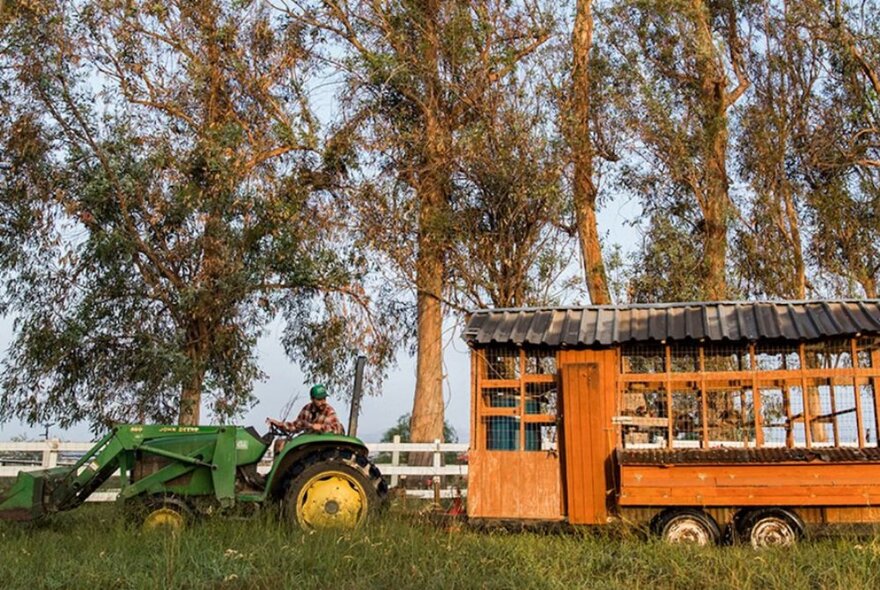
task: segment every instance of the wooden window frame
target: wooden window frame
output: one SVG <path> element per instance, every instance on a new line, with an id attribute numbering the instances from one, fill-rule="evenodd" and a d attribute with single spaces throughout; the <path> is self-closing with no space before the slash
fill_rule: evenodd
<path id="1" fill-rule="evenodd" d="M 527 349 L 521 346 L 498 347 L 518 352 L 519 379 L 488 379 L 488 362 L 486 356 L 486 348 L 472 349 L 473 388 L 476 393 L 472 408 L 472 431 L 475 437 L 475 445 L 478 450 L 487 451 L 487 431 L 486 418 L 499 417 L 516 417 L 520 425 L 518 432 L 518 448 L 509 450 L 499 450 L 499 452 L 537 452 L 526 448 L 526 424 L 538 424 L 557 425 L 557 414 L 530 414 L 526 412 L 527 387 L 531 384 L 556 384 L 558 396 L 559 370 L 558 352 L 554 351 L 553 355 L 556 360 L 556 374 L 526 374 L 527 356 Z M 516 406 L 504 407 L 492 407 L 485 403 L 484 393 L 487 389 L 516 389 L 518 393 L 518 402 Z M 557 397 L 557 410 L 561 400 Z"/>

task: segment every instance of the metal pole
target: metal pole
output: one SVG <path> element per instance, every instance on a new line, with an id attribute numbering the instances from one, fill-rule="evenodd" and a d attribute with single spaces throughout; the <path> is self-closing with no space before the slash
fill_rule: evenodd
<path id="1" fill-rule="evenodd" d="M 366 362 L 366 356 L 360 355 L 356 358 L 355 369 L 355 379 L 351 402 L 349 419 L 348 434 L 353 437 L 357 435 L 358 419 L 360 409 L 360 405 L 363 392 L 363 382 L 364 370 Z"/>

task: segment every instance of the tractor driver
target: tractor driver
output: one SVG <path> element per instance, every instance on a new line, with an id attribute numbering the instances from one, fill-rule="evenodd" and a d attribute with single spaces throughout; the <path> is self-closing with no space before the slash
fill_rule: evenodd
<path id="1" fill-rule="evenodd" d="M 270 418 L 266 418 L 266 423 L 292 434 L 300 432 L 307 433 L 327 433 L 344 434 L 344 429 L 338 418 L 335 409 L 326 402 L 327 391 L 324 385 L 319 384 L 312 387 L 310 391 L 311 402 L 305 405 L 294 422 L 286 422 Z"/>

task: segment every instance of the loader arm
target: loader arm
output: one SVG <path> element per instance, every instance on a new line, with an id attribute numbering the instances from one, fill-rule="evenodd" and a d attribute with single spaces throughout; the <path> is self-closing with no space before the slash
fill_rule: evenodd
<path id="1" fill-rule="evenodd" d="M 103 438 L 72 467 L 60 467 L 20 473 L 12 488 L 0 497 L 0 518 L 15 520 L 31 520 L 39 518 L 48 513 L 72 509 L 79 505 L 118 469 L 120 456 L 125 449 L 117 437 L 115 429 Z"/>

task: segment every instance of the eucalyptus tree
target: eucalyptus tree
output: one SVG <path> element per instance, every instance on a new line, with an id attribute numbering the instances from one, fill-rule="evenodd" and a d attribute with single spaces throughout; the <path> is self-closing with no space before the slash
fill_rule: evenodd
<path id="1" fill-rule="evenodd" d="M 570 96 L 563 115 L 573 163 L 572 193 L 577 232 L 580 245 L 586 283 L 591 302 L 598 305 L 612 303 L 604 262 L 597 219 L 598 188 L 594 178 L 595 159 L 597 150 L 593 137 L 595 123 L 594 112 L 594 90 L 596 83 L 591 73 L 594 21 L 592 9 L 593 0 L 576 0 L 570 47 L 572 58 Z"/>
<path id="2" fill-rule="evenodd" d="M 289 317 L 287 342 L 312 375 L 339 372 L 341 362 L 325 349 L 363 334 L 378 366 L 388 359 L 387 330 L 352 330 L 348 322 L 369 320 L 357 253 L 337 237 L 329 188 L 335 177 L 323 167 L 316 121 L 306 95 L 313 69 L 313 40 L 303 29 L 282 21 L 265 3 L 217 0 L 157 2 L 122 0 L 87 3 L 58 1 L 7 4 L 8 28 L 0 67 L 14 97 L 0 133 L 0 150 L 12 165 L 0 201 L 0 256 L 5 310 L 16 315 L 15 339 L 6 358 L 0 415 L 36 422 L 56 418 L 62 426 L 86 418 L 96 425 L 125 420 L 178 420 L 184 424 L 198 424 L 203 403 L 221 420 L 235 414 L 252 401 L 250 386 L 259 375 L 254 346 L 264 324 L 283 310 Z"/>
<path id="3" fill-rule="evenodd" d="M 740 173 L 750 189 L 741 206 L 743 216 L 736 232 L 734 261 L 738 272 L 745 282 L 744 291 L 749 295 L 805 299 L 812 282 L 808 276 L 810 261 L 806 247 L 811 233 L 809 207 L 806 198 L 811 190 L 807 179 L 809 152 L 815 122 L 821 111 L 820 90 L 826 67 L 825 53 L 820 40 L 807 33 L 796 3 L 765 0 L 752 15 L 752 26 L 756 33 L 749 68 L 754 90 L 741 112 L 736 144 L 736 153 Z"/>
<path id="4" fill-rule="evenodd" d="M 442 390 L 442 327 L 444 302 L 449 301 L 450 273 L 448 258 L 454 234 L 453 196 L 459 136 L 472 120 L 487 90 L 515 73 L 518 63 L 547 41 L 550 34 L 547 12 L 529 2 L 509 2 L 502 0 L 410 0 L 351 2 L 344 0 L 287 1 L 282 4 L 292 22 L 309 26 L 329 40 L 326 60 L 342 68 L 347 86 L 345 93 L 346 114 L 338 135 L 339 146 L 347 145 L 369 163 L 362 171 L 380 171 L 361 192 L 360 220 L 364 238 L 385 258 L 414 294 L 417 366 L 411 433 L 416 442 L 442 437 L 444 409 Z"/>
<path id="5" fill-rule="evenodd" d="M 820 2 L 812 0 L 796 4 L 802 29 L 821 43 L 827 57 L 819 94 L 820 105 L 806 147 L 805 173 L 810 190 L 808 200 L 811 218 L 815 228 L 810 240 L 810 251 L 829 288 L 848 294 L 862 294 L 876 298 L 880 276 L 880 138 L 880 21 L 877 1 L 853 2 L 839 0 Z"/>
<path id="6" fill-rule="evenodd" d="M 701 0 L 665 0 L 657 2 L 625 1 L 604 3 L 597 12 L 598 45 L 612 59 L 618 76 L 626 81 L 628 92 L 618 93 L 620 111 L 624 113 L 637 142 L 633 150 L 636 161 L 630 164 L 630 171 L 641 178 L 627 178 L 628 188 L 637 190 L 649 219 L 680 215 L 678 226 L 698 248 L 700 264 L 692 279 L 698 285 L 700 298 L 722 299 L 729 295 L 727 279 L 728 237 L 732 215 L 728 173 L 730 112 L 749 88 L 744 36 L 740 29 L 748 3 L 731 0 L 712 2 Z M 654 294 L 666 299 L 681 299 L 689 293 L 665 292 Z M 663 248 L 663 241 L 649 240 L 647 245 Z"/>
<path id="7" fill-rule="evenodd" d="M 538 79 L 532 68 L 526 68 L 526 73 L 487 91 L 472 121 L 458 142 L 460 155 L 455 180 L 453 247 L 449 256 L 450 275 L 454 283 L 453 299 L 466 307 L 514 307 L 552 304 L 571 286 L 567 272 L 572 260 L 572 239 L 560 222 L 568 215 L 569 204 L 565 196 L 563 143 L 553 125 L 556 116 L 547 95 L 550 89 L 530 81 Z M 552 56 L 541 55 L 539 60 L 545 65 Z"/>

